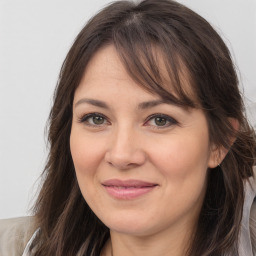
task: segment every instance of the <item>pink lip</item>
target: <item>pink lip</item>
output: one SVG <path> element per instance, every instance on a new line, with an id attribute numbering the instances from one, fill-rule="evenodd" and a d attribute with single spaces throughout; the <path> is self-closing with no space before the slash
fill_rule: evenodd
<path id="1" fill-rule="evenodd" d="M 125 200 L 134 199 L 152 191 L 158 184 L 143 181 L 137 180 L 124 180 L 113 179 L 105 181 L 102 184 L 105 188 L 109 195 L 117 199 L 121 199 Z"/>

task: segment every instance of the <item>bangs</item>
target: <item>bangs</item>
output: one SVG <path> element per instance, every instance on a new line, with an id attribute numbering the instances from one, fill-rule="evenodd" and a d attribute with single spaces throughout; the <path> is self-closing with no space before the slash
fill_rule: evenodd
<path id="1" fill-rule="evenodd" d="M 198 102 L 196 94 L 194 91 L 191 75 L 183 58 L 178 52 L 179 47 L 176 47 L 175 42 L 177 42 L 177 36 L 172 32 L 165 29 L 163 24 L 155 24 L 153 21 L 150 25 L 145 23 L 147 19 L 141 18 L 142 14 L 138 13 L 117 25 L 113 31 L 112 37 L 113 43 L 127 71 L 131 78 L 145 89 L 153 94 L 157 94 L 166 101 L 170 101 L 174 104 L 186 107 L 194 108 L 198 106 Z M 169 40 L 172 36 L 175 40 Z"/>

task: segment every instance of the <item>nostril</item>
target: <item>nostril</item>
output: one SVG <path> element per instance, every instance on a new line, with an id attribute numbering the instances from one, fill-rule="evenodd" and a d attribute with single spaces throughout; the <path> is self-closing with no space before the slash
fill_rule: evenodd
<path id="1" fill-rule="evenodd" d="M 111 151 L 113 152 L 107 152 L 105 156 L 105 161 L 110 165 L 118 169 L 124 170 L 125 169 L 136 168 L 134 167 L 140 166 L 144 163 L 146 159 L 145 154 L 141 153 L 143 152 L 136 151 L 129 154 L 122 154 L 115 152 Z"/>

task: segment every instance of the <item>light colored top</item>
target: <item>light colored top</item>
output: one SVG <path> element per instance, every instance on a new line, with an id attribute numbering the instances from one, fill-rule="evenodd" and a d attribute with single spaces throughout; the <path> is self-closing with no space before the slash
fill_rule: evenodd
<path id="1" fill-rule="evenodd" d="M 35 232 L 34 221 L 34 217 L 22 217 L 18 218 L 15 218 L 3 220 L 0 220 L 0 256 L 31 256 L 28 252 L 29 242 L 33 236 Z"/>
<path id="2" fill-rule="evenodd" d="M 22 218 L 17 218 L 2 220 L 0 220 L 0 256 L 33 256 L 33 252 L 29 252 L 29 248 L 39 229 L 34 225 L 34 217 L 20 217 Z M 245 200 L 243 210 L 243 215 L 238 247 L 239 249 L 239 256 L 256 256 L 256 167 L 255 170 L 255 180 L 251 177 L 249 181 L 245 183 Z"/>

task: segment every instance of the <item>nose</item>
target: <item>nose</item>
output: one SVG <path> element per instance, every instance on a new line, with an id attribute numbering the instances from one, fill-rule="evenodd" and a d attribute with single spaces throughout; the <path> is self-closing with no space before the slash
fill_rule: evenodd
<path id="1" fill-rule="evenodd" d="M 113 133 L 109 139 L 109 144 L 107 150 L 105 154 L 105 160 L 111 165 L 120 170 L 125 170 L 133 168 L 140 166 L 144 164 L 146 160 L 146 153 L 143 147 L 143 143 L 140 135 L 131 129 L 127 129 L 123 128 L 124 129 L 118 129 L 117 131 L 113 131 Z"/>

